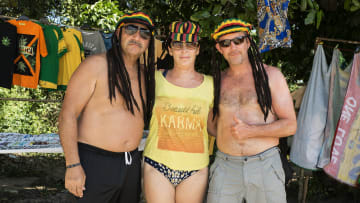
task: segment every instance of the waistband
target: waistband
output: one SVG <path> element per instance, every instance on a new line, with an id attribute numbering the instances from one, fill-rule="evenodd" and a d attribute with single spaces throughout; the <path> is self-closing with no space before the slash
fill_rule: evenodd
<path id="1" fill-rule="evenodd" d="M 127 152 L 116 152 L 105 150 L 101 148 L 96 147 L 92 145 L 87 144 L 80 142 L 78 142 L 78 148 L 81 149 L 91 151 L 96 153 L 99 154 L 103 155 L 116 157 L 125 156 L 125 153 Z M 129 153 L 133 154 L 139 151 L 138 150 L 137 148 Z"/>
<path id="2" fill-rule="evenodd" d="M 280 150 L 277 146 L 275 146 L 255 155 L 249 156 L 235 156 L 227 154 L 224 153 L 219 150 L 217 151 L 216 156 L 217 157 L 226 160 L 238 161 L 242 162 L 246 162 L 258 160 L 263 160 L 276 154 L 279 154 Z"/>

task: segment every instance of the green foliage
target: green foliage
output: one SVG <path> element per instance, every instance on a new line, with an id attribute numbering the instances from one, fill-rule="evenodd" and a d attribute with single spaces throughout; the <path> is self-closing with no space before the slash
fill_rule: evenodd
<path id="1" fill-rule="evenodd" d="M 118 9 L 118 1 L 113 1 L 101 0 L 92 5 L 88 4 L 82 4 L 79 10 L 80 14 L 78 19 L 73 17 L 68 19 L 73 19 L 72 24 L 77 26 L 81 26 L 82 25 L 87 24 L 92 27 L 95 27 L 107 30 L 114 30 L 116 24 L 119 19 L 123 14 L 123 12 Z"/>
<path id="2" fill-rule="evenodd" d="M 17 17 L 18 16 L 24 15 L 29 17 L 33 19 L 39 19 L 46 16 L 50 13 L 52 9 L 56 8 L 56 4 L 57 6 L 61 0 L 46 0 L 48 1 L 40 0 L 30 0 L 32 1 L 26 0 L 1 0 L 0 3 L 0 11 L 1 15 L 5 15 Z"/>
<path id="3" fill-rule="evenodd" d="M 216 25 L 224 19 L 236 17 L 252 23 L 256 28 L 257 24 L 257 6 L 255 0 L 204 0 L 199 1 L 185 0 L 155 0 L 151 1 L 141 0 L 114 1 L 108 0 L 51 0 L 47 1 L 35 0 L 30 1 L 24 0 L 2 0 L 0 4 L 0 13 L 11 16 L 26 15 L 33 19 L 37 19 L 41 17 L 50 15 L 54 17 L 59 16 L 62 24 L 77 26 L 87 24 L 92 27 L 113 30 L 118 18 L 125 12 L 139 10 L 147 12 L 153 19 L 160 35 L 165 36 L 168 32 L 168 27 L 171 22 L 177 20 L 191 20 L 199 23 L 202 29 L 200 45 L 202 50 L 197 58 L 196 67 L 198 71 L 209 74 L 211 70 L 211 58 L 215 53 L 215 42 L 211 39 L 211 35 Z M 297 81 L 307 81 L 310 74 L 315 49 L 315 40 L 317 36 L 340 39 L 360 41 L 360 10 L 357 9 L 359 0 L 337 0 L 335 10 L 328 10 L 324 5 L 322 0 L 291 0 L 288 11 L 288 16 L 291 26 L 291 36 L 293 40 L 292 48 L 278 48 L 261 55 L 265 63 L 279 67 L 287 79 L 291 90 L 297 89 Z M 0 101 L 0 131 L 7 132 L 20 132 L 37 134 L 47 132 L 56 132 L 56 118 L 61 104 L 44 103 Z M 51 92 L 44 90 L 29 90 L 17 87 L 11 91 L 0 89 L 0 96 L 7 97 L 48 98 L 52 97 L 61 98 L 61 93 Z M 353 52 L 345 52 L 344 55 L 348 62 L 353 57 Z M 354 49 L 354 45 L 345 45 L 341 44 L 339 48 Z M 326 48 L 326 54 L 329 60 L 333 48 Z M 221 68 L 225 69 L 227 65 L 224 59 L 217 59 L 221 61 Z M 330 47 L 337 45 L 334 43 L 327 43 Z M 258 40 L 255 32 L 254 39 Z"/>
<path id="4" fill-rule="evenodd" d="M 57 133 L 57 118 L 61 107 L 61 103 L 27 102 L 29 101 L 0 101 L 0 132 L 10 132 L 32 134 L 53 133 Z M 45 100 L 49 99 L 54 100 L 61 100 L 64 92 L 59 92 L 51 91 L 44 89 L 28 89 L 16 86 L 15 86 L 10 90 L 0 87 L 0 97 L 5 98 L 19 98 L 36 99 Z"/>

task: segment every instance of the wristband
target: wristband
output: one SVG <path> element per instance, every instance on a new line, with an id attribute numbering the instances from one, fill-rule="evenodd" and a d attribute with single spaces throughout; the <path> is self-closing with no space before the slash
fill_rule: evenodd
<path id="1" fill-rule="evenodd" d="M 82 163 L 74 163 L 76 164 L 67 165 L 66 168 L 72 168 L 78 166 L 82 165 L 80 164 Z"/>

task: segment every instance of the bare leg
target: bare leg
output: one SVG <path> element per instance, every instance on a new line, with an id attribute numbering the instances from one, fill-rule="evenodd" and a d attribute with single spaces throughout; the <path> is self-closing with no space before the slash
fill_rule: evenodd
<path id="1" fill-rule="evenodd" d="M 154 168 L 150 165 L 146 163 L 144 165 L 144 182 L 145 196 L 147 203 L 175 203 L 175 189 L 174 187 L 166 177 L 156 169 Z"/>
<path id="2" fill-rule="evenodd" d="M 207 187 L 208 177 L 208 169 L 207 167 L 200 170 L 184 180 L 176 187 L 176 203 L 202 203 L 205 195 L 205 191 Z"/>

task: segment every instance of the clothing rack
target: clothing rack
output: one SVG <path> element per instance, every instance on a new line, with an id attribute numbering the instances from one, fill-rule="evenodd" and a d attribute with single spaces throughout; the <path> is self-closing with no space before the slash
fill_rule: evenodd
<path id="1" fill-rule="evenodd" d="M 329 38 L 317 37 L 315 43 L 317 44 L 321 44 L 322 41 L 340 42 L 343 43 L 351 44 L 355 44 L 360 45 L 360 41 L 352 41 L 348 40 L 336 39 Z"/>
<path id="2" fill-rule="evenodd" d="M 337 42 L 345 44 L 357 45 L 355 49 L 337 48 L 341 51 L 354 53 L 358 53 L 360 50 L 360 41 L 345 40 L 341 39 L 326 38 L 322 37 L 316 37 L 315 43 L 314 50 L 316 50 L 318 45 L 322 45 L 325 46 L 323 47 L 334 48 L 338 46 L 334 46 L 324 45 L 324 41 L 335 42 Z"/>
<path id="3" fill-rule="evenodd" d="M 87 30 L 85 29 L 81 29 L 81 27 L 73 26 L 66 25 L 62 24 L 58 24 L 49 22 L 49 24 L 54 25 L 61 27 L 73 28 L 79 30 Z M 9 16 L 0 15 L 0 19 L 13 19 L 17 20 L 18 19 L 17 17 L 13 17 Z M 90 27 L 92 31 L 106 31 L 108 30 L 98 28 Z M 29 18 L 29 22 L 30 21 L 42 22 L 40 20 L 32 19 Z"/>

